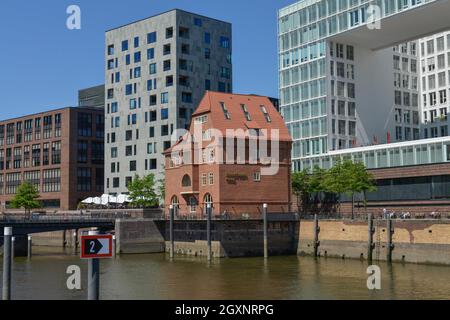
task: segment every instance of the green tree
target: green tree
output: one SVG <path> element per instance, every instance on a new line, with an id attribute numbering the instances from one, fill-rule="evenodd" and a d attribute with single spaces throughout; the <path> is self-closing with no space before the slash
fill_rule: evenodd
<path id="1" fill-rule="evenodd" d="M 363 193 L 365 211 L 367 204 L 367 192 L 373 192 L 377 190 L 373 176 L 367 169 L 363 163 L 358 162 L 353 164 L 352 165 L 351 178 L 350 185 L 350 189 L 352 193 L 352 218 L 354 218 L 354 212 L 353 208 L 354 206 L 354 193 Z"/>
<path id="2" fill-rule="evenodd" d="M 337 162 L 334 166 L 325 173 L 323 180 L 324 191 L 326 192 L 335 194 L 337 197 L 339 212 L 340 215 L 341 209 L 341 195 L 349 190 L 348 189 L 349 177 L 347 168 L 344 162 Z"/>
<path id="3" fill-rule="evenodd" d="M 36 188 L 28 182 L 23 182 L 19 187 L 15 196 L 11 202 L 11 206 L 16 209 L 23 208 L 25 209 L 25 213 L 29 218 L 32 209 L 40 208 L 41 206 L 40 202 L 37 199 L 39 198 L 39 194 Z"/>
<path id="4" fill-rule="evenodd" d="M 163 202 L 165 198 L 165 179 L 163 178 L 164 179 L 160 179 L 156 182 L 158 183 L 157 189 L 157 193 L 160 198 Z"/>
<path id="5" fill-rule="evenodd" d="M 150 174 L 142 178 L 140 178 L 137 174 L 132 181 L 128 186 L 129 195 L 131 202 L 132 206 L 142 208 L 147 208 L 156 207 L 159 205 L 159 201 L 158 196 L 155 190 L 154 174 Z"/>
<path id="6" fill-rule="evenodd" d="M 297 197 L 297 203 L 300 208 L 300 204 L 301 202 L 302 206 L 304 210 L 306 206 L 307 205 L 310 194 L 310 178 L 309 174 L 306 169 L 302 171 L 294 172 L 293 172 L 291 177 L 292 181 L 292 188 L 293 192 Z"/>
<path id="7" fill-rule="evenodd" d="M 320 166 L 315 166 L 309 179 L 309 192 L 314 195 L 315 202 L 321 202 L 320 199 L 321 193 L 325 192 L 325 188 L 323 184 L 325 175 L 326 175 L 326 170 L 319 167 Z"/>

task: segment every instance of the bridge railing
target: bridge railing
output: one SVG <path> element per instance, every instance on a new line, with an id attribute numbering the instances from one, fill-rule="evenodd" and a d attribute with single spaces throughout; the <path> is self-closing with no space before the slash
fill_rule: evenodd
<path id="1" fill-rule="evenodd" d="M 73 223 L 80 222 L 88 222 L 92 221 L 109 222 L 115 219 L 111 217 L 104 217 L 82 216 L 68 216 L 60 215 L 40 216 L 36 216 L 12 215 L 0 215 L 0 222 L 8 222 L 21 223 L 19 222 L 28 223 L 43 223 L 50 222 L 54 223 L 56 222 L 65 223 L 69 222 Z"/>

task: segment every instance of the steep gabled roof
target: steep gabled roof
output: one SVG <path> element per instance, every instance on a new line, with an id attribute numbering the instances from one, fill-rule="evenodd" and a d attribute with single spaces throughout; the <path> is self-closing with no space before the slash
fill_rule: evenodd
<path id="1" fill-rule="evenodd" d="M 279 141 L 292 141 L 287 128 L 283 119 L 271 102 L 268 97 L 253 95 L 232 94 L 207 91 L 195 112 L 193 113 L 192 117 L 195 118 L 203 114 L 209 114 L 211 126 L 225 134 L 227 129 L 268 129 L 279 129 Z M 242 106 L 244 105 L 251 119 L 248 120 Z M 228 113 L 229 117 L 227 118 L 223 109 L 222 104 L 224 105 Z M 264 107 L 271 121 L 268 121 L 262 107 Z"/>

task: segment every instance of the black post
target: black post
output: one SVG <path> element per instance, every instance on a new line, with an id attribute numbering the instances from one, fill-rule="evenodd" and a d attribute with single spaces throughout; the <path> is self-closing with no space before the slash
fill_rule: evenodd
<path id="1" fill-rule="evenodd" d="M 319 219 L 317 214 L 315 214 L 314 217 L 314 257 L 317 257 L 320 244 L 319 237 L 320 230 L 319 223 Z"/>
<path id="2" fill-rule="evenodd" d="M 77 251 L 78 243 L 78 230 L 75 230 L 72 235 L 73 254 L 76 255 Z"/>
<path id="3" fill-rule="evenodd" d="M 112 236 L 113 240 L 113 249 L 112 247 L 113 253 L 113 257 L 116 257 L 117 253 L 116 252 L 116 243 L 117 245 L 116 235 L 114 235 Z"/>
<path id="4" fill-rule="evenodd" d="M 2 296 L 3 300 L 11 300 L 11 273 L 12 261 L 11 257 L 12 247 L 12 227 L 4 227 L 4 241 L 3 264 L 3 285 Z"/>
<path id="5" fill-rule="evenodd" d="M 388 215 L 387 220 L 387 262 L 392 262 L 392 251 L 394 247 L 393 243 L 392 242 L 392 238 L 394 231 L 391 217 L 392 216 Z"/>
<path id="6" fill-rule="evenodd" d="M 372 213 L 369 213 L 368 216 L 368 252 L 367 256 L 369 263 L 371 263 L 373 259 L 373 253 L 374 245 L 373 240 L 374 230 L 375 232 L 373 225 L 373 217 Z"/>
<path id="7" fill-rule="evenodd" d="M 28 259 L 31 259 L 32 255 L 32 236 L 30 235 L 28 235 L 28 240 L 27 255 Z"/>
<path id="8" fill-rule="evenodd" d="M 212 215 L 211 213 L 212 209 L 211 204 L 207 204 L 207 209 L 206 207 L 207 213 L 207 255 L 208 261 L 211 261 L 212 259 L 212 255 L 211 236 L 211 223 Z"/>
<path id="9" fill-rule="evenodd" d="M 64 230 L 63 233 L 63 238 L 62 242 L 63 248 L 65 248 L 67 244 L 66 235 L 67 230 Z"/>
<path id="10" fill-rule="evenodd" d="M 93 258 L 95 259 L 89 259 L 88 262 L 88 300 L 99 300 L 100 275 L 99 272 L 100 267 L 100 263 L 98 258 Z M 97 235 L 100 233 L 97 231 L 89 231 L 88 235 L 93 236 Z"/>
<path id="11" fill-rule="evenodd" d="M 16 239 L 15 236 L 12 236 L 11 241 L 11 261 L 12 265 L 14 263 L 15 255 L 15 243 Z"/>
<path id="12" fill-rule="evenodd" d="M 175 210 L 173 205 L 171 205 L 169 210 L 170 212 L 169 234 L 170 240 L 170 258 L 173 259 L 174 257 L 174 210 Z"/>
<path id="13" fill-rule="evenodd" d="M 268 223 L 267 218 L 268 220 L 267 213 L 268 206 L 267 204 L 263 204 L 263 224 L 264 248 L 264 257 L 266 260 L 269 256 L 268 249 Z"/>

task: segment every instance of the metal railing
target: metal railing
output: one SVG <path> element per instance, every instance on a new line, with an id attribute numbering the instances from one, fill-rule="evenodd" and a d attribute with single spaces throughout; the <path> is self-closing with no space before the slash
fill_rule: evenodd
<path id="1" fill-rule="evenodd" d="M 61 215 L 37 216 L 15 215 L 0 215 L 0 223 L 61 223 L 74 223 L 99 222 L 110 222 L 114 220 L 113 218 L 107 217 L 80 216 L 72 215 L 74 216 Z"/>
<path id="2" fill-rule="evenodd" d="M 391 219 L 400 220 L 446 220 L 450 219 L 450 213 L 420 213 L 398 212 L 387 212 L 387 214 L 371 212 L 374 219 L 387 219 L 388 214 Z M 316 215 L 320 218 L 318 219 L 343 220 L 347 220 L 352 218 L 351 214 L 346 213 L 344 214 L 332 213 L 334 214 L 327 214 L 321 213 Z M 368 214 L 355 213 L 353 219 L 354 220 L 368 221 Z M 315 214 L 311 213 L 300 213 L 299 216 L 300 219 L 310 220 L 314 219 Z"/>
<path id="3" fill-rule="evenodd" d="M 212 214 L 212 220 L 219 221 L 240 221 L 245 220 L 252 221 L 259 221 L 263 219 L 263 214 L 232 214 L 228 213 L 220 214 Z M 207 213 L 186 213 L 178 212 L 175 216 L 175 221 L 207 221 Z M 268 212 L 268 220 L 276 222 L 291 221 L 295 221 L 299 220 L 299 215 L 296 213 L 272 213 Z M 160 216 L 162 220 L 169 220 L 170 218 L 169 213 L 166 213 Z"/>

